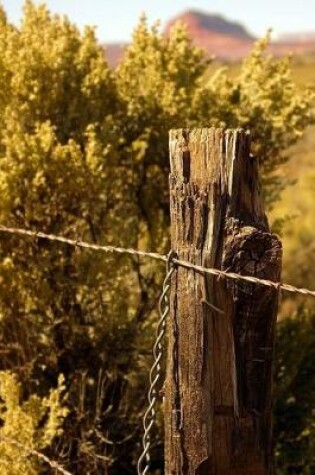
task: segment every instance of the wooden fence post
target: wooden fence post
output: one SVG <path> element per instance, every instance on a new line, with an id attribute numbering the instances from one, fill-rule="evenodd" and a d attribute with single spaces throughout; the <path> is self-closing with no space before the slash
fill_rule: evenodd
<path id="1" fill-rule="evenodd" d="M 219 279 L 179 267 L 172 281 L 171 310 L 168 333 L 167 373 L 165 387 L 165 443 L 166 475 L 263 475 L 272 473 L 271 420 L 271 388 L 275 325 L 279 292 L 273 288 L 237 280 Z M 241 130 L 204 129 L 172 130 L 170 134 L 170 159 L 171 163 L 170 186 L 172 247 L 181 259 L 197 264 L 275 281 L 280 281 L 281 259 L 281 244 L 276 236 L 270 233 L 259 192 L 257 160 L 250 155 L 250 134 Z"/>

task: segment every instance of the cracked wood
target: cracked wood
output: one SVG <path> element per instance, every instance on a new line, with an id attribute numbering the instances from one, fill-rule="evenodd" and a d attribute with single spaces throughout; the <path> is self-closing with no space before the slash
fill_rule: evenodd
<path id="1" fill-rule="evenodd" d="M 165 447 L 166 475 L 263 475 L 272 473 L 271 428 L 271 388 L 274 335 L 279 291 L 242 281 L 231 281 L 202 274 L 179 267 L 172 281 L 171 298 L 171 314 L 168 326 L 168 353 L 165 392 Z M 273 280 L 280 281 L 281 259 L 281 244 L 276 236 L 270 233 L 259 190 L 257 160 L 250 155 L 250 135 L 242 130 L 227 130 L 207 128 L 190 130 L 181 129 L 170 131 L 170 157 L 171 163 L 170 192 L 172 247 L 181 259 L 197 264 Z"/>

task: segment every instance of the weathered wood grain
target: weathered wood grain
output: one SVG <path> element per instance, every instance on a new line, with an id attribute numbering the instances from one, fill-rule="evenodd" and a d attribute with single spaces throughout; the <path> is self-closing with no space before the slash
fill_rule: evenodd
<path id="1" fill-rule="evenodd" d="M 241 281 L 230 281 L 202 275 L 179 267 L 172 282 L 171 313 L 168 329 L 168 355 L 165 391 L 166 475 L 263 475 L 272 473 L 271 428 L 271 388 L 274 335 L 278 298 L 277 290 Z M 277 237 L 270 233 L 259 190 L 257 160 L 250 155 L 250 135 L 243 131 L 209 128 L 190 130 L 171 130 L 170 135 L 170 159 L 171 165 L 170 186 L 172 248 L 178 253 L 179 259 L 206 266 L 279 281 L 281 265 L 281 245 Z"/>

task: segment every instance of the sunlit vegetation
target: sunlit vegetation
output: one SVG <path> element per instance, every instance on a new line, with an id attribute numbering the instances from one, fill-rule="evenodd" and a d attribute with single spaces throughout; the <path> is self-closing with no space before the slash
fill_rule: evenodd
<path id="1" fill-rule="evenodd" d="M 150 28 L 144 19 L 139 22 L 123 63 L 117 70 L 111 71 L 91 27 L 81 34 L 68 19 L 50 14 L 46 8 L 26 1 L 22 24 L 18 28 L 9 23 L 2 8 L 0 18 L 0 223 L 7 225 L 36 229 L 101 243 L 138 247 L 164 252 L 169 249 L 168 146 L 167 134 L 170 127 L 212 125 L 250 128 L 255 139 L 254 152 L 261 160 L 264 192 L 269 209 L 280 209 L 279 201 L 288 214 L 309 213 L 304 230 L 280 222 L 286 245 L 295 255 L 285 257 L 285 277 L 295 277 L 295 265 L 299 266 L 298 284 L 312 285 L 310 254 L 304 251 L 314 243 L 312 206 L 314 198 L 313 184 L 298 205 L 290 205 L 289 178 L 299 178 L 292 167 L 289 175 L 284 175 L 284 163 L 300 168 L 296 142 L 303 148 L 303 133 L 312 121 L 312 92 L 295 84 L 289 61 L 266 58 L 264 54 L 268 39 L 261 40 L 231 80 L 227 72 L 216 70 L 209 78 L 208 63 L 200 50 L 193 46 L 183 28 L 175 28 L 166 40 L 156 27 Z M 146 403 L 145 396 L 156 305 L 164 269 L 158 264 L 141 262 L 135 258 L 96 255 L 41 241 L 28 241 L 2 235 L 0 250 L 0 281 L 1 423 L 0 434 L 9 434 L 23 444 L 27 438 L 33 449 L 42 450 L 73 473 L 121 475 L 131 473 L 140 450 L 141 427 L 140 416 Z M 285 359 L 303 345 L 303 356 L 293 364 L 278 362 L 277 371 L 276 432 L 279 436 L 277 455 L 283 474 L 294 466 L 311 475 L 314 414 L 305 411 L 295 425 L 289 412 L 293 386 L 315 362 L 309 332 L 314 322 L 314 313 L 299 309 L 297 314 L 293 303 L 291 321 L 281 323 L 278 356 Z M 29 453 L 21 460 L 3 438 L 0 448 L 0 468 L 11 457 L 10 474 L 33 473 L 50 473 L 44 463 L 38 464 Z M 152 458 L 158 463 L 162 453 L 162 435 L 156 433 Z M 314 391 L 305 383 L 302 389 L 310 407 L 314 402 Z M 27 420 L 22 430 L 9 426 L 9 414 L 20 421 Z M 300 449 L 293 457 L 292 447 L 303 437 Z M 302 180 L 314 180 L 310 155 L 309 177 Z M 52 413 L 55 418 L 53 430 L 49 432 Z M 301 410 L 297 394 L 293 403 Z M 292 336 L 301 343 L 292 347 Z M 46 413 L 48 400 L 55 399 Z M 36 411 L 30 409 L 36 400 Z"/>

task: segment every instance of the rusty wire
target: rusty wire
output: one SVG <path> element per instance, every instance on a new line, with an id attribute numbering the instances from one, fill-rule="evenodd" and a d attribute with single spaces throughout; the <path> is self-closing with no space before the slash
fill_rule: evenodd
<path id="1" fill-rule="evenodd" d="M 166 255 L 127 248 L 117 247 L 109 245 L 105 246 L 90 243 L 80 240 L 76 240 L 52 234 L 48 234 L 38 231 L 34 231 L 26 229 L 5 227 L 0 225 L 0 233 L 8 233 L 14 235 L 19 235 L 48 240 L 53 242 L 57 242 L 76 247 L 109 253 L 117 253 L 150 258 L 166 262 L 168 258 Z M 302 294 L 308 296 L 315 297 L 315 290 L 296 287 L 292 285 L 259 278 L 247 275 L 243 275 L 214 268 L 208 268 L 190 263 L 173 257 L 172 261 L 176 266 L 204 274 L 208 274 L 229 279 L 244 281 L 260 285 L 271 287 L 288 292 Z"/>
<path id="2" fill-rule="evenodd" d="M 164 345 L 163 341 L 165 335 L 167 319 L 170 309 L 170 302 L 169 295 L 172 275 L 175 271 L 174 260 L 175 254 L 172 250 L 167 256 L 166 271 L 166 276 L 163 285 L 163 289 L 159 301 L 159 312 L 160 318 L 157 327 L 156 339 L 153 348 L 153 355 L 154 361 L 151 368 L 149 380 L 150 382 L 150 387 L 148 393 L 148 407 L 143 418 L 143 423 L 144 433 L 142 441 L 143 451 L 139 458 L 137 468 L 137 475 L 146 475 L 150 467 L 150 459 L 151 437 L 152 430 L 155 423 L 156 415 L 156 409 L 155 409 L 158 398 L 158 388 L 162 375 L 162 367 L 161 363 L 164 353 Z"/>
<path id="3" fill-rule="evenodd" d="M 137 475 L 147 475 L 151 462 L 150 455 L 152 431 L 156 417 L 156 406 L 158 398 L 158 387 L 160 383 L 162 375 L 162 367 L 161 362 L 164 352 L 164 347 L 163 342 L 165 334 L 167 317 L 170 310 L 169 294 L 171 285 L 171 278 L 177 266 L 203 274 L 209 274 L 219 277 L 241 281 L 249 282 L 254 284 L 272 287 L 276 289 L 305 295 L 315 297 L 315 291 L 310 289 L 300 288 L 290 285 L 250 276 L 225 271 L 213 268 L 208 268 L 178 259 L 174 251 L 170 251 L 169 255 L 165 255 L 128 248 L 117 247 L 109 245 L 105 246 L 90 243 L 80 240 L 75 240 L 61 236 L 25 229 L 0 226 L 0 233 L 7 233 L 13 235 L 26 236 L 38 239 L 43 239 L 81 248 L 108 253 L 117 253 L 150 258 L 166 262 L 166 276 L 163 283 L 163 289 L 159 301 L 159 312 L 160 318 L 157 327 L 157 333 L 155 342 L 153 348 L 153 355 L 154 361 L 150 371 L 150 387 L 148 393 L 148 407 L 143 418 L 143 422 L 144 434 L 142 440 L 142 444 L 143 450 L 138 460 L 137 469 Z M 55 462 L 46 459 L 44 455 L 33 450 L 32 454 L 40 458 L 61 473 L 70 474 Z"/>

